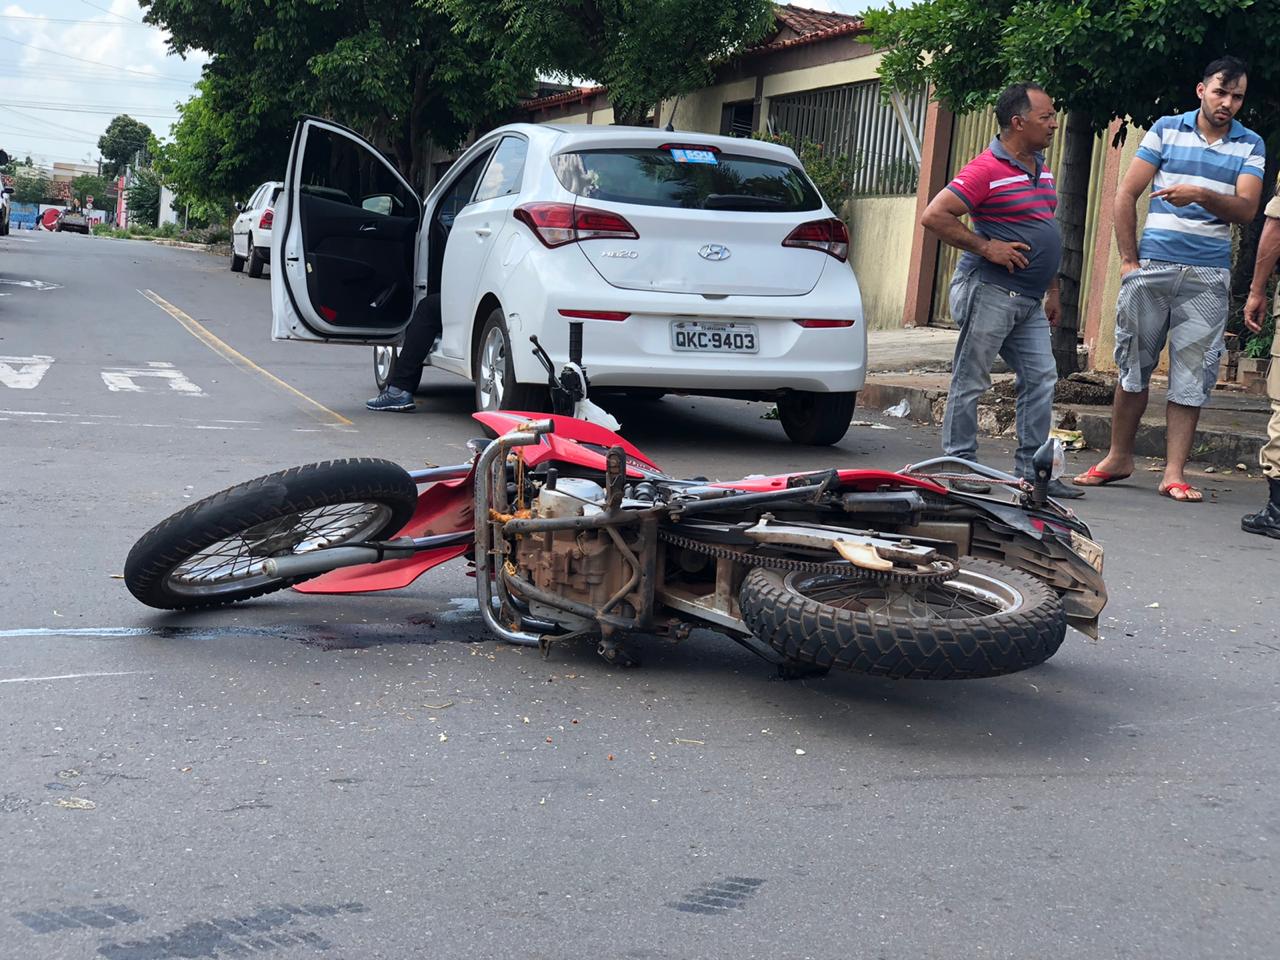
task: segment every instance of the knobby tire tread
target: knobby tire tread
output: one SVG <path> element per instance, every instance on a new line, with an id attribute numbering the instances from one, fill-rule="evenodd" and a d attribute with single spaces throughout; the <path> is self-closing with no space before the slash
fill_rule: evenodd
<path id="1" fill-rule="evenodd" d="M 1021 671 L 1045 662 L 1056 653 L 1065 636 L 1066 620 L 1061 601 L 1052 588 L 1029 575 L 997 563 L 965 557 L 961 566 L 999 578 L 1017 587 L 1028 601 L 1018 610 L 981 617 L 946 620 L 892 618 L 835 607 L 805 597 L 788 588 L 779 572 L 756 568 L 744 579 L 739 598 L 742 617 L 751 632 L 788 658 L 826 668 L 837 668 L 895 679 L 964 679 L 990 677 Z"/>
<path id="2" fill-rule="evenodd" d="M 396 533 L 411 518 L 417 502 L 417 486 L 401 466 L 379 458 L 346 458 L 293 467 L 227 488 L 185 508 L 156 525 L 135 543 L 125 563 L 124 580 L 131 593 L 145 604 L 162 609 L 197 609 L 221 606 L 270 593 L 307 580 L 313 576 L 277 579 L 238 591 L 202 598 L 172 594 L 167 588 L 168 575 L 179 564 L 207 547 L 252 527 L 292 513 L 350 502 L 381 502 L 393 508 L 390 521 L 369 538 L 377 539 Z"/>

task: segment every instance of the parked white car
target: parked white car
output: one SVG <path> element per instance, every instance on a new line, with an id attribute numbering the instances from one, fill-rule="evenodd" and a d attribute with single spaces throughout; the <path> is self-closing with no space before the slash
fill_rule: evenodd
<path id="1" fill-rule="evenodd" d="M 428 363 L 474 380 L 477 408 L 541 410 L 547 402 L 545 374 L 529 347 L 534 334 L 559 366 L 567 359 L 569 320 L 585 321 L 585 363 L 594 392 L 666 392 L 776 400 L 783 428 L 795 442 L 830 445 L 845 435 L 866 374 L 866 331 L 858 285 L 848 261 L 848 231 L 826 206 L 791 149 L 758 141 L 644 128 L 515 124 L 492 130 L 464 152 L 423 202 L 375 148 L 352 131 L 331 122 L 305 117 L 295 133 L 283 192 L 275 205 L 282 224 L 273 241 L 273 338 L 395 346 L 418 302 L 439 308 L 444 328 Z"/>
<path id="2" fill-rule="evenodd" d="M 230 269 L 234 272 L 240 272 L 247 260 L 249 277 L 261 277 L 263 266 L 270 262 L 274 205 L 283 185 L 281 181 L 269 181 L 259 186 L 246 202 L 235 206 L 239 212 L 232 226 Z"/>

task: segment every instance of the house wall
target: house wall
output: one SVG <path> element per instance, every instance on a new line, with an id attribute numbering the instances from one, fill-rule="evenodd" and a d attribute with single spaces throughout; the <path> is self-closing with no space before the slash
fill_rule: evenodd
<path id="1" fill-rule="evenodd" d="M 915 226 L 916 196 L 900 196 L 855 198 L 849 202 L 847 220 L 850 227 L 850 261 L 860 284 L 864 315 L 869 329 L 893 329 L 901 326 L 906 301 Z"/>
<path id="2" fill-rule="evenodd" d="M 719 133 L 722 115 L 722 109 L 725 104 L 754 99 L 756 84 L 755 78 L 744 78 L 719 84 L 682 97 L 675 106 L 673 125 L 678 129 L 711 133 Z M 659 124 L 664 125 L 672 116 L 673 101 L 664 101 Z"/>

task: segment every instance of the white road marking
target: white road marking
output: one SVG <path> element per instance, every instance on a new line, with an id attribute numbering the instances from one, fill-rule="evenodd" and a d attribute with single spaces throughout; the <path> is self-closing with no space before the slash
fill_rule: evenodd
<path id="1" fill-rule="evenodd" d="M 38 385 L 54 361 L 52 357 L 40 355 L 24 356 L 0 356 L 0 383 L 15 389 L 33 389 Z"/>
<path id="2" fill-rule="evenodd" d="M 155 392 L 152 388 L 142 386 L 136 380 L 144 378 L 156 378 L 164 381 L 169 389 L 187 396 L 207 396 L 202 389 L 190 380 L 170 363 L 164 362 L 149 362 L 147 368 L 137 368 L 121 367 L 104 369 L 101 373 L 102 380 L 112 392 Z"/>
<path id="3" fill-rule="evenodd" d="M 70 679 L 125 676 L 139 674 L 147 671 L 122 671 L 120 672 L 106 672 L 80 673 L 34 677 L 25 677 L 0 679 L 0 684 L 11 683 L 37 682 Z"/>
<path id="4" fill-rule="evenodd" d="M 177 429 L 262 432 L 265 428 L 257 425 L 259 421 L 215 421 L 208 423 L 180 417 L 176 422 L 168 423 L 125 421 L 120 415 L 104 415 L 69 412 L 64 414 L 45 411 L 25 411 L 0 408 L 0 422 L 55 424 L 135 428 L 140 427 L 170 430 Z M 322 432 L 314 428 L 296 427 L 289 432 L 311 433 Z M 331 427 L 330 431 L 353 433 L 358 432 L 353 428 Z M 269 428 L 278 431 L 279 427 Z"/>
<path id="5" fill-rule="evenodd" d="M 18 280 L 14 279 L 0 278 L 0 284 L 13 285 L 44 292 L 62 288 L 61 284 L 51 283 L 39 280 Z"/>

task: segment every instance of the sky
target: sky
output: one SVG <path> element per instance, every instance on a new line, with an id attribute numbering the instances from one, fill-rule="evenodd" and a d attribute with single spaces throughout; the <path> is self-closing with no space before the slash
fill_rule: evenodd
<path id="1" fill-rule="evenodd" d="M 45 167 L 56 161 L 93 162 L 98 159 L 97 141 L 114 115 L 126 113 L 149 125 L 162 141 L 177 118 L 176 104 L 192 97 L 205 56 L 196 54 L 185 59 L 167 54 L 167 34 L 142 22 L 143 13 L 135 0 L 27 0 L 7 3 L 0 0 L 0 147 L 20 160 L 28 155 Z M 854 14 L 871 6 L 884 6 L 884 0 L 792 0 L 796 5 Z"/>

